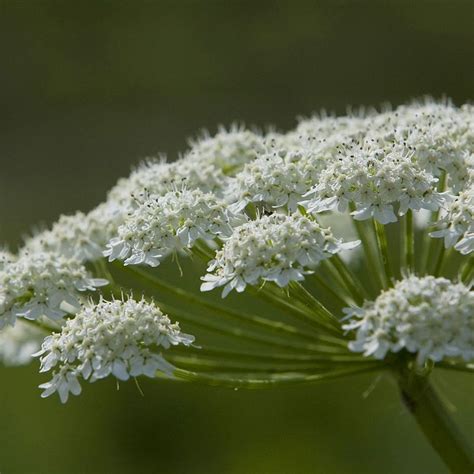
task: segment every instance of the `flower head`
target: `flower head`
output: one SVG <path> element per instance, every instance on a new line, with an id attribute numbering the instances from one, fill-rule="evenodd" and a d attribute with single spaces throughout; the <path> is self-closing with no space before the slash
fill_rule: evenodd
<path id="1" fill-rule="evenodd" d="M 52 380 L 39 386 L 44 389 L 41 397 L 46 397 L 57 391 L 63 403 L 67 401 L 70 392 L 77 396 L 81 390 L 79 378 L 93 382 L 111 375 L 122 381 L 142 374 L 153 378 L 158 370 L 171 376 L 174 368 L 156 351 L 180 344 L 188 346 L 193 343 L 194 337 L 181 332 L 178 324 L 173 322 L 155 305 L 144 300 L 137 301 L 131 299 L 107 301 L 103 299 L 96 305 L 87 303 L 76 316 L 65 323 L 60 332 L 47 337 L 43 342 L 41 350 L 36 355 L 41 357 L 41 372 L 53 370 Z"/>
<path id="2" fill-rule="evenodd" d="M 249 202 L 262 204 L 265 208 L 271 211 L 275 208 L 285 207 L 291 212 L 295 211 L 304 194 L 310 189 L 312 184 L 323 167 L 323 163 L 311 149 L 297 148 L 290 151 L 284 148 L 270 146 L 254 160 L 246 165 L 241 172 L 237 174 L 231 185 L 230 196 L 235 202 L 233 209 L 242 210 Z"/>
<path id="3" fill-rule="evenodd" d="M 39 233 L 30 238 L 26 241 L 21 253 L 50 252 L 77 259 L 81 261 L 93 261 L 103 257 L 102 253 L 108 240 L 112 237 L 112 233 L 115 229 L 112 213 L 112 209 L 105 203 L 100 205 L 87 214 L 80 212 L 70 215 L 62 215 L 56 223 L 54 223 L 51 229 Z"/>
<path id="4" fill-rule="evenodd" d="M 158 266 L 163 259 L 171 253 L 192 247 L 197 239 L 211 240 L 218 236 L 224 236 L 232 234 L 232 227 L 241 223 L 242 219 L 229 211 L 221 200 L 211 193 L 204 193 L 198 189 L 192 190 L 183 189 L 169 192 L 162 196 L 150 197 L 132 211 L 118 230 L 118 236 L 110 241 L 104 254 L 112 261 L 116 259 L 122 259 L 126 264 L 146 264 L 152 266 Z"/>
<path id="5" fill-rule="evenodd" d="M 444 243 L 446 248 L 454 246 L 454 248 L 464 254 L 468 254 L 474 251 L 474 184 L 470 188 L 463 191 L 449 204 L 443 216 L 437 224 L 442 229 L 430 233 L 430 237 L 440 238 L 444 238 Z"/>
<path id="6" fill-rule="evenodd" d="M 185 187 L 189 189 L 198 189 L 204 192 L 222 193 L 227 181 L 221 170 L 211 163 L 200 162 L 190 155 L 174 162 L 167 162 L 163 159 L 146 161 L 133 171 L 129 177 L 120 179 L 108 194 L 108 202 L 113 203 L 125 214 L 151 195 L 161 196 L 173 190 Z"/>
<path id="7" fill-rule="evenodd" d="M 384 115 L 386 120 L 379 121 L 380 125 L 377 134 L 383 133 L 388 142 L 402 143 L 413 151 L 420 165 L 427 171 L 435 176 L 439 176 L 445 171 L 448 176 L 448 186 L 456 192 L 463 188 L 466 178 L 467 163 L 464 156 L 467 150 L 472 151 L 474 143 L 474 115 L 471 107 L 467 106 L 458 109 L 449 102 L 436 102 L 428 100 L 427 101 L 399 106 L 394 113 Z"/>
<path id="8" fill-rule="evenodd" d="M 191 149 L 186 156 L 186 159 L 205 166 L 205 164 L 214 166 L 221 170 L 226 174 L 233 174 L 245 164 L 253 160 L 258 152 L 262 149 L 263 138 L 255 133 L 237 125 L 233 125 L 228 132 L 224 127 L 219 128 L 218 133 L 211 137 L 207 132 L 199 139 L 190 141 Z"/>
<path id="9" fill-rule="evenodd" d="M 331 115 L 324 111 L 309 118 L 300 118 L 298 125 L 295 132 L 302 137 L 312 137 L 317 140 L 335 143 L 339 143 L 350 137 L 359 137 L 367 131 L 372 119 L 376 115 L 373 113 L 368 113 L 364 110 L 361 110 L 356 113 L 350 113 L 347 115 L 338 117 Z"/>
<path id="10" fill-rule="evenodd" d="M 338 155 L 321 173 L 319 180 L 310 193 L 310 198 L 304 203 L 310 212 L 320 212 L 333 209 L 345 212 L 351 203 L 355 208 L 353 215 L 356 220 L 364 220 L 372 217 L 384 224 L 397 221 L 394 205 L 398 207 L 398 215 L 404 215 L 408 209 L 417 210 L 423 209 L 436 210 L 444 203 L 446 197 L 436 190 L 437 178 L 425 171 L 419 166 L 413 153 L 402 147 L 394 147 L 389 150 L 382 149 L 375 143 L 362 143 L 356 142 L 344 144 L 340 149 Z"/>
<path id="11" fill-rule="evenodd" d="M 223 298 L 234 288 L 237 292 L 243 292 L 247 284 L 254 285 L 261 281 L 273 281 L 283 288 L 292 280 L 299 281 L 304 279 L 304 275 L 312 272 L 319 262 L 345 249 L 355 248 L 360 242 L 344 243 L 334 237 L 329 229 L 321 227 L 317 222 L 299 214 L 290 215 L 272 214 L 244 224 L 236 228 L 230 238 L 226 240 L 222 249 L 217 251 L 215 258 L 208 267 L 208 274 L 203 277 L 204 282 L 201 286 L 201 291 L 208 291 L 224 285 Z"/>
<path id="12" fill-rule="evenodd" d="M 351 321 L 343 327 L 347 330 L 356 330 L 356 339 L 348 344 L 353 352 L 364 352 L 364 355 L 382 359 L 390 352 L 397 352 L 404 349 L 417 355 L 417 361 L 421 365 L 428 359 L 437 362 L 446 357 L 460 357 L 467 361 L 474 359 L 474 292 L 461 283 L 455 284 L 444 278 L 410 276 L 396 283 L 395 287 L 384 292 L 374 301 L 365 302 L 362 307 L 346 310 Z"/>
<path id="13" fill-rule="evenodd" d="M 35 253 L 23 255 L 15 261 L 8 264 L 0 273 L 0 329 L 7 325 L 14 325 L 16 318 L 21 317 L 32 320 L 38 319 L 42 315 L 54 320 L 62 319 L 67 313 L 75 312 L 80 306 L 80 293 L 89 290 L 93 290 L 108 283 L 107 280 L 93 278 L 86 269 L 78 260 L 51 253 Z"/>

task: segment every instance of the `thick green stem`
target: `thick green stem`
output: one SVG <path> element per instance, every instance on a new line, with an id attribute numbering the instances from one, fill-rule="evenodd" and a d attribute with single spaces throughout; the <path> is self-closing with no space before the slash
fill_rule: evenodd
<path id="1" fill-rule="evenodd" d="M 471 474 L 474 470 L 474 452 L 465 439 L 453 421 L 443 403 L 429 382 L 428 376 L 420 375 L 408 370 L 401 370 L 397 376 L 403 402 L 413 416 L 424 435 L 452 473 L 457 474 Z"/>

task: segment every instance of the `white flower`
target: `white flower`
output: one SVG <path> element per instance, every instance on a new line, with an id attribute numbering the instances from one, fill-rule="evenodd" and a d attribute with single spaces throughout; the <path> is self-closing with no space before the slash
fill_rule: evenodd
<path id="1" fill-rule="evenodd" d="M 286 133 L 282 133 L 275 130 L 274 127 L 269 127 L 264 136 L 263 145 L 259 151 L 258 149 L 258 154 L 262 154 L 269 145 L 276 149 L 280 149 L 280 148 L 288 150 L 295 149 L 304 148 L 308 142 L 312 140 L 312 138 L 304 137 L 304 140 L 301 135 L 302 134 L 298 134 L 293 130 Z M 258 157 L 256 154 L 254 158 Z"/>
<path id="2" fill-rule="evenodd" d="M 170 321 L 155 305 L 144 300 L 137 301 L 132 299 L 107 301 L 102 299 L 96 306 L 92 303 L 86 304 L 74 318 L 67 320 L 59 333 L 52 334 L 45 339 L 39 352 L 35 355 L 41 357 L 41 372 L 53 370 L 52 380 L 39 386 L 44 389 L 41 397 L 46 397 L 57 391 L 62 402 L 66 402 L 70 393 L 77 395 L 82 391 L 78 378 L 93 382 L 111 375 L 120 380 L 125 380 L 142 375 L 154 377 L 158 370 L 172 376 L 174 367 L 155 351 L 179 344 L 190 346 L 194 341 L 194 337 L 181 332 L 178 324 Z"/>
<path id="3" fill-rule="evenodd" d="M 330 230 L 322 227 L 316 222 L 299 214 L 290 215 L 272 214 L 244 224 L 236 228 L 230 238 L 226 240 L 222 249 L 217 251 L 215 258 L 208 267 L 208 273 L 202 279 L 201 291 L 208 291 L 224 285 L 223 298 L 234 288 L 237 292 L 243 292 L 247 284 L 254 285 L 261 281 L 273 281 L 281 287 L 286 286 L 292 280 L 299 281 L 304 279 L 304 275 L 312 272 L 319 262 L 345 249 L 355 248 L 360 242 L 344 243 L 333 236 Z"/>
<path id="4" fill-rule="evenodd" d="M 336 209 L 342 212 L 346 211 L 351 203 L 356 207 L 352 214 L 355 219 L 364 220 L 372 217 L 383 224 L 397 221 L 395 205 L 399 215 L 405 214 L 408 209 L 417 210 L 423 209 L 436 210 L 445 202 L 446 197 L 436 191 L 437 179 L 421 168 L 417 163 L 413 153 L 397 147 L 387 150 L 381 149 L 377 144 L 356 142 L 346 144 L 340 148 L 338 155 L 321 173 L 319 181 L 308 194 L 311 198 L 301 203 L 306 206 L 309 212 L 319 212 Z"/>
<path id="5" fill-rule="evenodd" d="M 397 352 L 404 349 L 417 355 L 417 361 L 420 366 L 428 359 L 437 362 L 446 357 L 460 357 L 467 361 L 474 359 L 474 292 L 461 283 L 455 284 L 444 278 L 411 276 L 396 283 L 395 287 L 380 294 L 374 302 L 367 302 L 360 308 L 346 309 L 351 321 L 343 327 L 347 330 L 356 330 L 356 339 L 349 343 L 350 350 L 380 359 L 384 358 L 388 352 Z"/>
<path id="6" fill-rule="evenodd" d="M 203 192 L 199 190 L 190 190 L 184 189 L 169 192 L 162 196 L 150 197 L 127 217 L 124 223 L 118 230 L 118 236 L 110 241 L 104 254 L 111 261 L 118 259 L 124 260 L 125 264 L 146 264 L 152 266 L 158 266 L 163 259 L 171 253 L 192 247 L 197 239 L 212 240 L 218 236 L 222 237 L 232 233 L 232 227 L 243 222 L 243 217 L 239 217 L 227 210 L 223 202 L 213 194 Z"/>
<path id="7" fill-rule="evenodd" d="M 9 366 L 26 365 L 32 360 L 32 356 L 40 347 L 45 335 L 43 331 L 26 322 L 18 321 L 14 327 L 7 327 L 0 331 L 0 360 L 4 365 Z"/>
<path id="8" fill-rule="evenodd" d="M 53 320 L 58 320 L 80 307 L 80 293 L 89 290 L 93 291 L 98 287 L 108 284 L 107 280 L 92 278 L 88 271 L 79 261 L 59 255 L 48 253 L 23 254 L 18 260 L 7 265 L 0 273 L 0 329 L 7 325 L 14 325 L 16 318 L 21 317 L 32 320 L 45 316 Z"/>
<path id="9" fill-rule="evenodd" d="M 253 161 L 245 165 L 242 171 L 238 173 L 233 181 L 229 191 L 231 198 L 236 203 L 231 207 L 236 210 L 243 210 L 249 202 L 263 204 L 270 212 L 274 208 L 286 207 L 291 212 L 295 211 L 303 195 L 308 191 L 322 169 L 324 161 L 318 159 L 313 150 L 301 148 L 288 151 L 287 149 L 270 146 Z"/>
<path id="10" fill-rule="evenodd" d="M 466 255 L 474 251 L 474 232 L 466 232 L 461 240 L 460 239 L 456 245 L 455 244 L 455 249 L 461 253 L 461 254 Z"/>
<path id="11" fill-rule="evenodd" d="M 263 138 L 255 133 L 237 125 L 232 125 L 228 132 L 224 127 L 220 127 L 217 134 L 211 137 L 209 133 L 205 132 L 202 137 L 197 140 L 190 140 L 191 149 L 186 155 L 186 159 L 195 163 L 205 166 L 209 164 L 218 168 L 228 175 L 232 175 L 245 164 L 251 161 L 256 157 L 256 153 L 262 150 Z"/>
<path id="12" fill-rule="evenodd" d="M 108 240 L 112 237 L 112 232 L 117 229 L 114 224 L 113 211 L 105 202 L 87 214 L 78 212 L 73 215 L 62 215 L 58 221 L 54 223 L 51 229 L 41 232 L 30 238 L 26 241 L 21 253 L 50 252 L 77 259 L 81 261 L 93 261 L 103 257 L 102 253 Z"/>
<path id="13" fill-rule="evenodd" d="M 474 151 L 474 109 L 470 104 L 458 108 L 448 101 L 438 102 L 428 99 L 423 101 L 401 106 L 394 110 L 385 110 L 381 113 L 361 111 L 358 115 L 351 115 L 339 117 L 329 117 L 325 114 L 301 121 L 294 134 L 300 134 L 301 139 L 311 137 L 315 143 L 325 144 L 328 150 L 334 150 L 336 146 L 349 143 L 356 144 L 372 143 L 386 154 L 393 148 L 403 149 L 412 154 L 419 167 L 434 177 L 439 177 L 443 172 L 447 172 L 447 188 L 457 193 L 465 186 L 469 172 L 469 157 Z"/>
<path id="14" fill-rule="evenodd" d="M 301 118 L 295 131 L 294 134 L 299 136 L 300 140 L 308 140 L 308 138 L 317 146 L 323 145 L 327 148 L 333 148 L 343 142 L 353 139 L 359 139 L 364 136 L 372 122 L 373 113 L 367 114 L 363 110 L 358 114 L 337 117 L 329 115 L 324 111 L 318 115 L 314 115 L 309 118 Z"/>
<path id="15" fill-rule="evenodd" d="M 393 128 L 393 139 L 399 143 L 403 143 L 413 151 L 419 164 L 426 170 L 436 176 L 440 175 L 442 171 L 448 172 L 448 185 L 456 192 L 463 188 L 466 181 L 467 173 L 466 152 L 473 152 L 474 138 L 474 115 L 472 107 L 466 106 L 458 109 L 449 102 L 436 102 L 427 100 L 423 103 L 416 103 L 399 107 L 395 113 L 391 114 L 389 123 L 385 125 L 386 129 Z"/>
<path id="16" fill-rule="evenodd" d="M 470 188 L 463 191 L 449 204 L 443 216 L 436 225 L 443 228 L 430 233 L 430 237 L 443 238 L 446 249 L 452 246 L 463 254 L 468 254 L 474 251 L 474 185 L 471 184 Z"/>
<path id="17" fill-rule="evenodd" d="M 198 189 L 204 192 L 221 193 L 228 182 L 222 171 L 212 164 L 198 161 L 193 156 L 189 156 L 170 163 L 163 160 L 148 160 L 143 163 L 127 178 L 123 178 L 109 191 L 107 202 L 113 204 L 125 214 L 147 199 L 148 195 L 163 195 L 177 188 Z"/>

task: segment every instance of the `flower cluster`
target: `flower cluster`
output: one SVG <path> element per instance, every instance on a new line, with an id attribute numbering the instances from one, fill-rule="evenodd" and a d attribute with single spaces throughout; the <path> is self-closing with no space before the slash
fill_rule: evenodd
<path id="1" fill-rule="evenodd" d="M 331 162 L 322 172 L 319 180 L 310 193 L 311 197 L 305 204 L 309 212 L 319 212 L 335 209 L 345 213 L 351 203 L 356 207 L 352 214 L 356 220 L 364 220 L 372 217 L 384 224 L 398 221 L 394 210 L 394 204 L 398 205 L 398 215 L 404 215 L 408 209 L 417 210 L 423 209 L 436 210 L 444 203 L 445 197 L 435 189 L 437 179 L 422 169 L 417 163 L 414 154 L 403 148 L 395 147 L 388 151 L 382 150 L 376 145 L 368 143 L 362 145 L 358 143 L 344 145 L 339 151 L 339 157 Z"/>
<path id="2" fill-rule="evenodd" d="M 364 136 L 373 125 L 373 119 L 378 116 L 374 113 L 368 114 L 361 109 L 360 113 L 338 117 L 328 116 L 326 112 L 307 119 L 301 119 L 292 135 L 294 139 L 305 142 L 320 150 L 335 151 L 336 147 L 342 143 L 363 138 Z"/>
<path id="3" fill-rule="evenodd" d="M 237 174 L 231 185 L 230 195 L 234 201 L 233 208 L 238 211 L 244 209 L 248 203 L 261 203 L 270 213 L 273 209 L 284 207 L 291 212 L 295 211 L 304 194 L 310 189 L 311 185 L 316 179 L 323 166 L 321 162 L 311 149 L 298 148 L 290 151 L 285 148 L 279 148 L 271 146 L 250 163 L 246 164 L 242 171 Z"/>
<path id="4" fill-rule="evenodd" d="M 146 264 L 152 266 L 158 266 L 163 258 L 171 253 L 184 249 L 191 248 L 197 239 L 212 240 L 218 236 L 229 236 L 232 232 L 232 226 L 242 222 L 242 218 L 236 216 L 228 210 L 222 201 L 212 194 L 203 192 L 197 189 L 193 190 L 184 189 L 169 192 L 162 196 L 151 197 L 138 206 L 118 229 L 118 236 L 110 241 L 104 254 L 111 261 L 118 259 L 124 260 L 124 264 Z"/>
<path id="5" fill-rule="evenodd" d="M 232 175 L 244 165 L 253 160 L 258 152 L 262 149 L 263 143 L 263 138 L 259 135 L 238 125 L 233 125 L 228 132 L 224 127 L 219 128 L 218 133 L 212 137 L 206 132 L 199 140 L 190 140 L 191 149 L 186 156 L 186 159 L 197 163 L 201 166 L 212 165 L 223 171 L 227 175 Z"/>
<path id="6" fill-rule="evenodd" d="M 474 251 L 474 185 L 471 185 L 469 188 L 459 194 L 448 206 L 444 215 L 437 224 L 442 229 L 433 232 L 429 235 L 436 238 L 444 238 L 445 248 L 454 246 L 454 248 L 463 254 L 468 254 Z"/>
<path id="7" fill-rule="evenodd" d="M 143 163 L 127 178 L 123 178 L 108 192 L 108 203 L 114 203 L 121 212 L 125 214 L 152 195 L 161 196 L 175 189 L 180 189 L 184 187 L 188 189 L 198 189 L 204 192 L 213 192 L 217 194 L 221 193 L 227 182 L 226 178 L 220 170 L 215 165 L 206 162 L 202 163 L 189 156 L 173 162 L 167 162 L 163 159 L 159 160 L 148 160 Z"/>
<path id="8" fill-rule="evenodd" d="M 81 301 L 80 293 L 89 290 L 93 290 L 108 283 L 107 280 L 94 278 L 79 261 L 54 254 L 37 252 L 30 255 L 25 254 L 16 260 L 6 265 L 0 273 L 0 329 L 8 325 L 14 325 L 17 317 L 21 317 L 32 320 L 45 316 L 53 320 L 57 320 L 78 309 Z"/>
<path id="9" fill-rule="evenodd" d="M 459 108 L 447 102 L 423 101 L 380 112 L 360 110 L 342 117 L 322 115 L 301 120 L 295 129 L 285 134 L 272 131 L 262 135 L 235 125 L 226 131 L 223 127 L 213 136 L 205 134 L 199 139 L 190 141 L 190 149 L 177 161 L 147 160 L 113 188 L 104 203 L 87 215 L 63 216 L 51 229 L 29 240 L 25 248 L 29 251 L 54 251 L 86 261 L 99 259 L 107 241 L 111 247 L 122 241 L 121 234 L 135 218 L 139 217 L 152 197 L 162 197 L 178 189 L 211 193 L 224 200 L 231 212 L 246 215 L 251 202 L 263 213 L 294 213 L 302 204 L 311 212 L 318 213 L 330 210 L 345 211 L 350 208 L 354 219 L 374 218 L 384 224 L 396 221 L 410 209 L 434 211 L 448 207 L 451 201 L 460 203 L 466 200 L 463 193 L 472 193 L 474 154 L 474 132 L 473 107 L 467 104 Z M 438 223 L 440 230 L 431 235 L 447 237 L 463 231 L 455 248 L 467 254 L 472 247 L 472 233 L 465 221 L 460 225 L 455 212 L 441 210 L 443 220 Z M 139 243 L 143 228 L 137 227 L 133 246 L 146 248 L 151 242 Z M 134 258 L 131 250 L 125 259 Z M 157 264 L 157 259 L 150 254 L 151 261 Z M 140 254 L 138 262 L 148 258 Z"/>
<path id="10" fill-rule="evenodd" d="M 107 301 L 102 298 L 97 305 L 90 303 L 85 305 L 75 317 L 67 321 L 59 333 L 55 333 L 45 338 L 40 351 L 35 355 L 41 358 L 41 372 L 53 370 L 52 380 L 39 386 L 44 389 L 41 397 L 46 397 L 58 391 L 62 403 L 66 402 L 70 393 L 79 395 L 81 388 L 78 378 L 93 382 L 111 375 L 120 380 L 127 380 L 131 377 L 143 375 L 154 377 L 158 371 L 172 376 L 174 368 L 157 352 L 160 348 L 167 349 L 171 346 L 181 344 L 188 346 L 194 342 L 194 337 L 181 332 L 178 323 L 172 323 L 167 316 L 163 314 L 157 306 L 144 300 L 137 301 L 133 299 Z"/>
<path id="11" fill-rule="evenodd" d="M 261 281 L 273 281 L 281 287 L 286 286 L 291 280 L 300 281 L 304 279 L 304 275 L 312 272 L 321 261 L 329 258 L 340 251 L 356 247 L 360 241 L 344 243 L 333 236 L 330 229 L 321 227 L 317 222 L 299 214 L 290 215 L 272 214 L 244 224 L 236 228 L 230 238 L 226 240 L 222 249 L 217 251 L 215 259 L 210 262 L 208 273 L 202 278 L 204 282 L 201 286 L 201 291 L 208 291 L 224 285 L 223 298 L 233 289 L 241 293 L 248 284 L 254 285 Z"/>
<path id="12" fill-rule="evenodd" d="M 448 173 L 448 183 L 453 190 L 457 192 L 462 189 L 466 182 L 468 165 L 466 152 L 471 152 L 474 144 L 474 116 L 472 106 L 468 105 L 458 108 L 449 103 L 439 103 L 429 101 L 422 103 L 416 103 L 406 106 L 401 106 L 393 113 L 384 114 L 378 132 L 382 132 L 385 139 L 397 143 L 403 143 L 413 151 L 422 167 L 435 176 L 439 176 L 443 173 Z"/>
<path id="13" fill-rule="evenodd" d="M 255 344 L 280 345 L 280 337 L 267 338 L 267 328 L 295 339 L 282 344 L 306 355 L 310 334 L 300 332 L 313 329 L 316 343 L 310 349 L 327 359 L 326 344 L 342 360 L 330 359 L 321 372 L 338 369 L 345 356 L 356 366 L 385 366 L 401 349 L 419 364 L 446 359 L 465 368 L 474 355 L 474 293 L 466 284 L 473 279 L 472 254 L 474 250 L 474 106 L 456 107 L 448 102 L 425 101 L 380 111 L 362 110 L 339 117 L 321 115 L 302 120 L 286 134 L 271 130 L 261 133 L 236 126 L 193 140 L 177 161 L 167 162 L 164 158 L 146 160 L 111 189 L 103 202 L 90 212 L 63 216 L 49 228 L 28 239 L 16 255 L 0 249 L 0 359 L 9 364 L 27 363 L 40 335 L 29 326 L 59 329 L 46 338 L 39 353 L 42 371 L 52 371 L 52 379 L 43 385 L 45 397 L 57 391 L 62 401 L 81 391 L 80 380 L 94 381 L 112 375 L 121 380 L 141 375 L 154 376 L 158 372 L 194 379 L 206 370 L 206 380 L 223 381 L 231 369 L 254 378 L 255 360 L 231 361 L 233 352 L 221 347 L 191 356 L 167 355 L 183 369 L 177 373 L 158 351 L 174 345 L 191 346 L 195 337 L 182 333 L 155 304 L 143 299 L 108 300 L 117 294 L 123 272 L 109 272 L 105 258 L 128 265 L 159 266 L 168 256 L 192 255 L 208 266 L 200 288 L 204 292 L 221 287 L 223 296 L 269 282 L 263 292 L 253 292 L 286 311 L 281 317 L 296 316 L 300 321 L 273 321 L 259 315 L 237 313 L 162 280 L 149 269 L 131 270 L 170 295 L 180 296 L 178 306 L 191 302 L 188 317 L 205 330 L 216 330 L 194 307 L 233 317 L 233 324 L 242 317 L 255 328 L 244 335 Z M 110 279 L 111 286 L 101 291 L 94 302 L 83 295 L 107 284 L 107 280 L 95 277 L 91 270 Z M 455 259 L 439 245 L 430 245 L 429 238 L 443 238 L 445 246 L 459 251 Z M 352 300 L 362 307 L 347 309 L 349 320 L 341 324 L 341 312 Z M 275 382 L 282 371 L 280 366 L 274 366 L 264 382 Z M 218 329 L 233 338 L 245 333 L 237 325 L 226 331 Z M 439 277 L 453 274 L 459 261 L 459 284 Z M 410 275 L 388 290 L 397 274 Z M 417 258 L 420 243 L 428 250 L 424 259 Z M 377 273 L 371 282 L 364 281 L 364 271 Z M 319 272 L 312 280 L 296 285 L 314 272 Z M 367 361 L 363 356 L 373 356 L 386 362 Z M 391 252 L 397 247 L 402 258 L 393 258 Z M 400 219 L 400 226 L 383 227 Z M 286 293 L 276 289 L 291 285 Z M 374 300 L 362 304 L 367 294 Z M 266 357 L 265 364 L 272 365 L 272 358 Z M 292 361 L 298 368 L 303 359 Z M 329 265 L 318 265 L 331 257 Z M 370 220 L 367 224 L 353 221 Z"/>
<path id="14" fill-rule="evenodd" d="M 428 359 L 437 362 L 446 357 L 460 357 L 467 361 L 474 357 L 474 292 L 461 283 L 455 284 L 444 278 L 411 276 L 396 283 L 395 287 L 380 294 L 375 301 L 365 302 L 361 308 L 351 308 L 346 311 L 351 320 L 343 328 L 349 331 L 356 330 L 356 339 L 348 344 L 353 352 L 364 352 L 364 355 L 382 359 L 390 352 L 397 352 L 404 349 L 417 355 L 417 362 L 421 365 Z"/>
<path id="15" fill-rule="evenodd" d="M 82 261 L 94 261 L 103 257 L 102 253 L 106 244 L 116 231 L 112 216 L 113 212 L 111 208 L 104 203 L 87 214 L 78 212 L 73 215 L 62 215 L 58 221 L 54 223 L 51 229 L 41 232 L 28 239 L 21 253 L 35 254 L 40 252 L 55 253 Z"/>

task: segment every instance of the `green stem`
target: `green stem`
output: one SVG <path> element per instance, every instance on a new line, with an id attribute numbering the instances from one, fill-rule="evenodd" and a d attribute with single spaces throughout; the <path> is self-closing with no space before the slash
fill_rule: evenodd
<path id="1" fill-rule="evenodd" d="M 298 341 L 292 341 L 288 339 L 279 339 L 269 335 L 261 334 L 248 331 L 240 327 L 234 327 L 227 324 L 223 325 L 214 322 L 208 321 L 198 316 L 172 307 L 166 304 L 160 302 L 159 305 L 164 311 L 179 321 L 194 325 L 200 327 L 205 330 L 215 332 L 224 336 L 232 337 L 239 341 L 245 340 L 262 345 L 277 347 L 284 350 L 311 352 L 320 354 L 325 353 L 338 354 L 347 352 L 347 349 L 341 346 L 338 347 L 331 343 L 315 340 L 315 343 L 306 343 Z"/>
<path id="2" fill-rule="evenodd" d="M 413 213 L 411 209 L 409 209 L 404 217 L 403 221 L 404 225 L 404 242 L 403 263 L 405 268 L 409 273 L 413 273 L 415 269 L 415 262 L 414 253 L 415 239 L 413 223 Z"/>
<path id="3" fill-rule="evenodd" d="M 215 257 L 215 252 L 210 249 L 203 241 L 199 240 L 195 242 L 195 243 L 191 250 L 191 254 L 195 254 L 197 256 L 206 264 Z"/>
<path id="4" fill-rule="evenodd" d="M 460 274 L 460 280 L 467 285 L 469 285 L 474 275 L 474 256 L 470 256 L 464 264 L 461 269 Z"/>
<path id="5" fill-rule="evenodd" d="M 445 255 L 446 255 L 446 249 L 444 245 L 444 243 L 441 239 L 440 246 L 436 260 L 432 274 L 436 277 L 440 276 L 443 267 Z"/>
<path id="6" fill-rule="evenodd" d="M 289 314 L 312 330 L 313 337 L 321 339 L 332 340 L 341 343 L 341 339 L 337 339 L 341 336 L 341 331 L 333 326 L 323 322 L 310 310 L 306 304 L 302 304 L 301 301 L 290 301 L 287 295 L 282 295 L 281 289 L 268 283 L 257 289 L 250 286 L 249 291 L 254 295 L 261 298 L 270 303 L 277 308 Z"/>
<path id="7" fill-rule="evenodd" d="M 125 267 L 119 266 L 123 269 L 135 274 L 148 282 L 157 288 L 178 297 L 179 299 L 213 312 L 242 321 L 260 328 L 284 335 L 284 336 L 307 341 L 314 341 L 314 337 L 289 324 L 268 319 L 260 316 L 233 310 L 193 294 L 173 285 L 167 283 L 161 279 L 138 267 L 125 266 Z"/>
<path id="8" fill-rule="evenodd" d="M 436 368 L 446 369 L 470 373 L 474 373 L 474 363 L 469 364 L 469 363 L 453 361 L 444 361 L 436 364 Z"/>
<path id="9" fill-rule="evenodd" d="M 251 351 L 244 349 L 233 350 L 210 347 L 205 347 L 201 348 L 191 347 L 176 346 L 170 349 L 170 353 L 175 353 L 183 355 L 192 355 L 210 357 L 216 359 L 249 360 L 283 362 L 291 363 L 296 361 L 305 362 L 315 362 L 333 364 L 363 364 L 367 365 L 369 361 L 362 356 L 352 353 L 331 354 L 333 353 L 315 355 L 311 354 Z M 376 361 L 373 363 L 380 363 Z"/>
<path id="10" fill-rule="evenodd" d="M 108 268 L 106 259 L 104 257 L 93 262 L 93 264 L 94 268 L 98 275 L 108 280 L 111 285 L 115 283 L 114 279 Z"/>
<path id="11" fill-rule="evenodd" d="M 296 340 L 287 337 L 283 338 L 276 337 L 271 334 L 263 334 L 227 324 L 223 325 L 212 321 L 208 321 L 199 314 L 191 313 L 178 309 L 163 302 L 155 300 L 155 303 L 167 314 L 181 322 L 185 323 L 228 337 L 236 339 L 238 341 L 246 340 L 252 343 L 265 346 L 275 347 L 284 350 L 294 351 L 301 354 L 301 351 L 322 354 L 339 354 L 345 350 L 341 344 L 341 340 L 338 339 L 336 344 L 332 341 L 326 341 L 315 338 L 311 339 L 312 343 Z M 110 289 L 114 295 L 120 295 L 121 289 L 113 285 Z"/>
<path id="12" fill-rule="evenodd" d="M 381 259 L 385 274 L 384 283 L 385 290 L 393 285 L 393 275 L 390 263 L 389 254 L 388 244 L 384 225 L 373 219 L 372 221 L 374 226 L 379 253 L 380 259 Z"/>
<path id="13" fill-rule="evenodd" d="M 376 294 L 378 294 L 380 287 L 384 287 L 384 280 L 381 272 L 378 271 L 379 265 L 379 260 L 376 253 L 374 250 L 374 244 L 364 222 L 352 219 L 354 225 L 357 232 L 358 236 L 362 243 L 367 264 L 367 273 L 370 280 L 373 284 Z M 351 211 L 355 210 L 354 206 L 351 206 Z"/>
<path id="14" fill-rule="evenodd" d="M 367 295 L 364 288 L 360 284 L 357 278 L 347 266 L 344 262 L 339 255 L 334 255 L 329 261 L 336 269 L 342 280 L 356 302 L 359 306 L 363 304 L 364 299 Z"/>
<path id="15" fill-rule="evenodd" d="M 251 361 L 231 360 L 225 360 L 199 356 L 194 354 L 188 355 L 167 354 L 166 359 L 170 362 L 182 368 L 207 372 L 236 372 L 252 374 L 257 373 L 267 374 L 272 373 L 293 372 L 297 373 L 308 372 L 312 374 L 321 373 L 325 373 L 331 370 L 339 370 L 348 367 L 343 363 L 335 364 L 331 364 L 325 361 L 321 362 L 289 362 L 261 361 L 255 360 Z M 357 368 L 368 367 L 374 364 L 363 364 L 358 364 Z"/>
<path id="16" fill-rule="evenodd" d="M 402 370 L 398 375 L 398 381 L 402 399 L 405 405 L 414 417 L 418 425 L 432 446 L 453 474 L 472 474 L 474 467 L 474 452 L 465 439 L 451 418 L 445 406 L 429 382 L 428 376 L 420 375 L 408 370 Z"/>
<path id="17" fill-rule="evenodd" d="M 376 365 L 371 367 L 356 368 L 344 370 L 332 371 L 326 373 L 306 375 L 304 374 L 281 374 L 267 377 L 257 378 L 244 378 L 246 377 L 237 378 L 226 375 L 218 376 L 220 375 L 205 374 L 179 369 L 174 370 L 174 375 L 179 379 L 210 385 L 225 387 L 236 389 L 240 388 L 251 389 L 267 389 L 279 386 L 286 386 L 290 385 L 315 383 L 321 381 L 342 378 L 347 376 L 377 371 L 381 370 L 381 365 Z"/>
<path id="18" fill-rule="evenodd" d="M 337 291 L 334 285 L 329 282 L 325 279 L 315 273 L 308 276 L 309 281 L 314 280 L 315 283 L 324 290 L 324 292 L 328 293 L 333 300 L 337 301 L 342 308 L 347 307 L 351 305 L 352 299 L 346 296 L 343 291 Z"/>
<path id="19" fill-rule="evenodd" d="M 317 299 L 310 293 L 304 287 L 301 283 L 294 281 L 290 282 L 290 293 L 296 294 L 301 298 L 302 302 L 307 304 L 314 314 L 323 321 L 327 321 L 328 324 L 335 330 L 334 332 L 338 335 L 342 333 L 341 325 L 339 320 Z"/>

